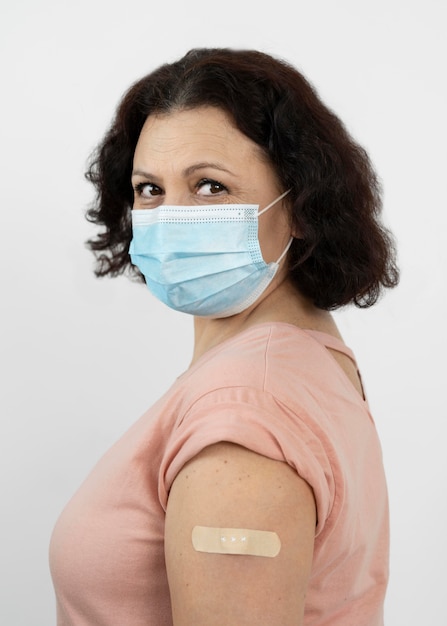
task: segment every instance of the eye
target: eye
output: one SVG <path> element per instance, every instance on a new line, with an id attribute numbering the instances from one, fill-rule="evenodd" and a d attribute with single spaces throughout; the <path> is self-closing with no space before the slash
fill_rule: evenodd
<path id="1" fill-rule="evenodd" d="M 197 185 L 199 195 L 216 195 L 221 194 L 228 191 L 227 187 L 221 183 L 215 180 L 209 179 L 201 179 Z"/>
<path id="2" fill-rule="evenodd" d="M 145 182 L 142 182 L 135 185 L 134 189 L 137 196 L 145 198 L 151 198 L 158 195 L 162 194 L 161 188 L 154 184 Z"/>

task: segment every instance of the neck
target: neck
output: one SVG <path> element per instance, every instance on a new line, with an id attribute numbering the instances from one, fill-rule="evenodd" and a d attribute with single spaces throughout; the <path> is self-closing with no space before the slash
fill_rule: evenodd
<path id="1" fill-rule="evenodd" d="M 301 328 L 319 330 L 335 336 L 341 338 L 340 334 L 331 315 L 327 312 L 317 308 L 306 298 L 299 293 L 289 282 L 285 281 L 263 299 L 245 311 L 231 317 L 214 319 L 194 317 L 194 350 L 191 365 L 209 350 L 226 340 L 255 325 L 268 322 L 281 322 L 291 324 Z"/>

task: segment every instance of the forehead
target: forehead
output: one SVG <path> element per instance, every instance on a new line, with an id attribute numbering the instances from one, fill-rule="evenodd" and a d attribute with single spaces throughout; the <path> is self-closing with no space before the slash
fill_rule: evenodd
<path id="1" fill-rule="evenodd" d="M 260 148 L 237 128 L 229 115 L 223 110 L 213 107 L 202 107 L 194 109 L 177 110 L 164 114 L 155 114 L 148 117 L 142 129 L 136 148 L 134 158 L 134 164 L 143 166 L 146 161 L 172 164 L 174 160 L 183 162 L 192 159 L 200 158 L 223 159 L 227 162 L 242 163 L 246 161 L 265 161 Z"/>

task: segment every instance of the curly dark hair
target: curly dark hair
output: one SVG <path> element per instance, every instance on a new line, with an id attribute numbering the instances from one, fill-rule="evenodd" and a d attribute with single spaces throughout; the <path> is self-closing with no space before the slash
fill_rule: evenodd
<path id="1" fill-rule="evenodd" d="M 132 234 L 130 212 L 133 201 L 131 174 L 134 151 L 145 120 L 150 114 L 210 105 L 218 107 L 230 115 L 239 130 L 262 148 L 284 189 L 291 189 L 288 199 L 292 227 L 302 234 L 302 238 L 294 240 L 288 255 L 290 277 L 300 292 L 311 299 L 318 308 L 330 310 L 352 303 L 360 307 L 372 306 L 385 288 L 396 287 L 399 278 L 393 237 L 380 221 L 382 205 L 380 184 L 365 150 L 353 140 L 338 117 L 324 105 L 313 87 L 297 70 L 285 61 L 255 50 L 224 49 L 193 49 L 177 62 L 163 65 L 131 86 L 121 101 L 109 130 L 91 157 L 86 177 L 97 189 L 96 199 L 87 212 L 87 220 L 106 228 L 86 243 L 96 256 L 96 276 L 117 275 L 129 270 L 131 275 L 143 277 L 131 263 L 128 251 Z"/>

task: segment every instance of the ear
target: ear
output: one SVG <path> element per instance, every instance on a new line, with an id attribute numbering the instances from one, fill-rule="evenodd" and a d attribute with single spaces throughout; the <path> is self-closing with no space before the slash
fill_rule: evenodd
<path id="1" fill-rule="evenodd" d="M 293 227 L 291 230 L 291 236 L 295 239 L 302 239 L 304 238 L 302 233 L 300 229 L 298 228 Z"/>
<path id="2" fill-rule="evenodd" d="M 295 239 L 302 239 L 304 238 L 302 230 L 298 224 L 294 224 L 294 220 L 292 215 L 289 211 L 288 223 L 289 221 L 289 226 L 291 230 L 291 236 Z"/>

